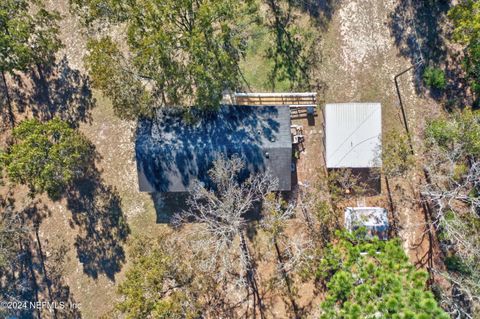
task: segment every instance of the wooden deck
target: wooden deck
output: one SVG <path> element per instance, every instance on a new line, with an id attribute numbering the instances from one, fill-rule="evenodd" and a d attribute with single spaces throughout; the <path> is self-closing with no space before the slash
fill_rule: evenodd
<path id="1" fill-rule="evenodd" d="M 263 105 L 268 106 L 287 105 L 293 108 L 313 107 L 317 105 L 317 94 L 312 92 L 307 92 L 305 93 L 235 93 L 231 98 L 233 104 L 240 105 L 257 105 L 261 106 Z"/>

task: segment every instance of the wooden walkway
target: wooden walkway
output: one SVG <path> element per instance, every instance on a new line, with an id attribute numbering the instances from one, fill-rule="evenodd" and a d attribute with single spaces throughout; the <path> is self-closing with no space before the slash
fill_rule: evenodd
<path id="1" fill-rule="evenodd" d="M 254 105 L 263 106 L 261 105 L 270 106 L 287 105 L 293 108 L 300 108 L 315 107 L 317 104 L 317 93 L 311 92 L 304 93 L 234 93 L 231 97 L 231 103 L 237 105 Z"/>

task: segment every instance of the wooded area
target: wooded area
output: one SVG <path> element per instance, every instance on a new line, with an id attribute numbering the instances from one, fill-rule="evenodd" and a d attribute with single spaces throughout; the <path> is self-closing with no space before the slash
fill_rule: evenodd
<path id="1" fill-rule="evenodd" d="M 73 0 L 54 3 L 30 0 L 3 0 L 0 4 L 0 93 L 1 99 L 0 174 L 0 318 L 469 318 L 480 318 L 480 0 L 392 1 L 386 15 L 377 12 L 384 1 L 236 0 L 167 0 L 159 1 Z M 306 149 L 292 151 L 292 170 L 296 173 L 292 192 L 276 192 L 278 181 L 265 171 L 244 176 L 252 163 L 242 157 L 218 153 L 206 175 L 209 183 L 194 181 L 192 190 L 183 196 L 139 193 L 135 172 L 134 142 L 140 121 L 170 121 L 158 111 L 180 110 L 184 127 L 201 125 L 201 119 L 216 116 L 225 94 L 263 91 L 315 92 L 317 106 L 313 124 L 302 118 L 292 120 L 308 141 Z M 353 169 L 327 170 L 322 154 L 323 110 L 327 97 L 341 100 L 381 101 L 384 108 L 381 165 L 369 171 L 367 179 Z M 349 233 L 344 227 L 344 208 L 358 205 L 367 198 L 389 210 L 389 240 L 368 237 L 365 227 Z M 63 303 L 67 306 L 19 307 L 21 302 Z M 388 19 L 388 24 L 361 18 L 356 12 L 370 12 L 380 19 Z M 382 184 L 380 193 L 372 195 L 372 179 Z M 279 128 L 271 123 L 256 135 Z M 100 310 L 90 305 L 97 299 L 104 304 Z M 388 28 L 391 34 L 377 34 L 381 28 Z M 369 25 L 364 37 L 360 25 Z M 161 214 L 167 215 L 167 222 L 159 222 Z M 171 162 L 183 160 L 172 155 Z"/>

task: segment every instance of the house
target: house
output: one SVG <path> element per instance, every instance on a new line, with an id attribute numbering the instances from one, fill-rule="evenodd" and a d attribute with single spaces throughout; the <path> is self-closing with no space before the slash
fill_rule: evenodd
<path id="1" fill-rule="evenodd" d="M 325 119 L 325 132 L 326 166 L 330 169 L 342 168 L 365 169 L 377 167 L 381 167 L 381 145 L 382 123 L 381 107 L 380 103 L 336 103 L 334 104 L 326 104 L 324 113 Z"/>
<path id="2" fill-rule="evenodd" d="M 139 186 L 140 191 L 147 192 L 188 192 L 192 188 L 194 181 L 198 180 L 204 183 L 209 184 L 208 171 L 212 166 L 214 158 L 220 153 L 229 156 L 238 155 L 246 162 L 246 169 L 242 174 L 243 178 L 252 173 L 268 171 L 274 178 L 278 179 L 278 191 L 291 191 L 292 143 L 290 129 L 290 110 L 288 106 L 268 106 L 224 105 L 218 111 L 199 117 L 198 121 L 189 124 L 178 111 L 160 110 L 154 120 L 141 120 L 137 129 L 135 150 L 136 156 Z"/>
<path id="3" fill-rule="evenodd" d="M 388 233 L 389 227 L 388 218 L 388 214 L 386 209 L 378 207 L 347 207 L 345 210 L 345 228 L 350 231 L 353 231 L 361 227 L 365 227 L 367 231 L 367 237 L 377 236 L 379 239 L 386 240 L 388 239 Z"/>

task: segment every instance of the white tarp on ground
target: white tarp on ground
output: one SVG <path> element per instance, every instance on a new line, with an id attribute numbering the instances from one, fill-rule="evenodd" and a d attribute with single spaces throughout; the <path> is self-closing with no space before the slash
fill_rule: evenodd
<path id="1" fill-rule="evenodd" d="M 381 136 L 382 130 L 381 107 L 380 103 L 337 103 L 333 104 L 326 104 L 325 111 L 326 157 L 327 168 L 357 168 L 380 167 L 381 163 L 380 155 L 381 149 Z"/>

